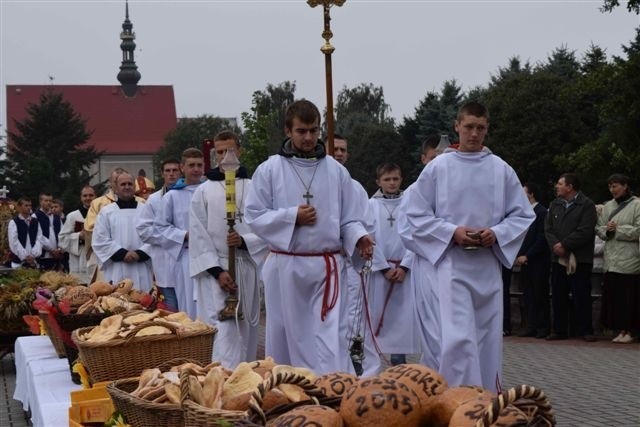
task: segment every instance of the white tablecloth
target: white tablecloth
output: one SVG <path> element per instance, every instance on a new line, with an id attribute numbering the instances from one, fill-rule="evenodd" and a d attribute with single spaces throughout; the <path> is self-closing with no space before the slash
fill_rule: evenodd
<path id="1" fill-rule="evenodd" d="M 15 345 L 16 386 L 13 398 L 22 402 L 24 411 L 30 409 L 32 414 L 32 423 L 34 427 L 68 427 L 68 409 L 70 405 L 70 391 L 81 389 L 81 386 L 74 384 L 71 380 L 67 358 L 58 358 L 49 338 L 45 336 L 27 336 L 17 338 Z"/>

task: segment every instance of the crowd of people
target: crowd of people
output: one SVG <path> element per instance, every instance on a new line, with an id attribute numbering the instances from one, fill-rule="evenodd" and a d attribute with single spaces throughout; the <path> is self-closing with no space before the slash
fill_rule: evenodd
<path id="1" fill-rule="evenodd" d="M 369 375 L 379 372 L 387 354 L 392 364 L 406 363 L 406 354 L 422 354 L 420 362 L 440 372 L 450 385 L 473 384 L 497 390 L 501 379 L 503 331 L 503 269 L 520 268 L 527 327 L 520 335 L 554 340 L 567 339 L 571 333 L 592 342 L 591 279 L 596 234 L 604 243 L 603 324 L 618 333 L 613 342 L 631 343 L 640 328 L 640 200 L 632 195 L 630 178 L 614 173 L 608 183 L 612 197 L 597 214 L 595 204 L 580 191 L 580 179 L 573 173 L 562 174 L 555 185 L 557 197 L 547 209 L 540 204 L 540 187 L 533 182 L 521 183 L 513 169 L 483 144 L 489 128 L 489 113 L 483 105 L 472 101 L 461 107 L 454 124 L 460 141 L 439 153 L 439 136 L 431 136 L 423 143 L 421 161 L 425 166 L 417 181 L 402 192 L 403 174 L 398 164 L 384 163 L 375 170 L 378 190 L 371 198 L 343 165 L 348 161 L 347 139 L 334 134 L 334 156 L 329 156 L 320 135 L 320 112 L 313 103 L 302 99 L 289 105 L 285 117 L 285 140 L 279 152 L 258 166 L 251 179 L 237 160 L 243 157 L 238 135 L 226 130 L 214 136 L 212 154 L 189 147 L 179 159 L 167 159 L 161 163 L 162 186 L 156 192 L 151 181 L 117 167 L 110 176 L 110 190 L 98 199 L 92 186 L 81 189 L 81 208 L 63 216 L 61 205 L 55 210 L 51 194 L 41 193 L 38 208 L 32 212 L 31 201 L 21 197 L 8 230 L 12 266 L 70 271 L 88 283 L 100 278 L 115 283 L 128 277 L 144 292 L 155 282 L 168 309 L 184 311 L 217 327 L 218 331 L 212 356 L 228 368 L 256 358 L 262 285 L 266 312 L 265 352 L 279 363 L 310 367 L 319 374 L 338 371 Z M 568 312 L 572 300 L 577 330 L 569 329 Z M 204 171 L 204 155 L 215 157 L 213 169 Z M 234 177 L 234 193 L 228 191 Z M 553 314 L 549 310 L 550 288 Z"/>

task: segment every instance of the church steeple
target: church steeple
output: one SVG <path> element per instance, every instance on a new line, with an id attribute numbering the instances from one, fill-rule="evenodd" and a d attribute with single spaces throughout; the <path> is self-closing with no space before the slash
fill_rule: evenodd
<path id="1" fill-rule="evenodd" d="M 137 82 L 141 79 L 141 75 L 135 62 L 134 57 L 134 52 L 136 45 L 134 41 L 135 39 L 135 33 L 132 31 L 133 25 L 129 19 L 128 0 L 126 0 L 126 14 L 125 19 L 122 25 L 122 31 L 119 37 L 122 41 L 120 46 L 123 54 L 123 57 L 119 72 L 117 77 L 122 86 L 122 89 L 126 96 L 130 97 L 134 96 L 137 90 Z"/>

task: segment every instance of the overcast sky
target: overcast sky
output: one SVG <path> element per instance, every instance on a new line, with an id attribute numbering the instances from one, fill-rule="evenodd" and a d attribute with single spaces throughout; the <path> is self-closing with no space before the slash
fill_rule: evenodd
<path id="1" fill-rule="evenodd" d="M 455 78 L 465 90 L 488 82 L 491 76 L 514 55 L 532 63 L 545 60 L 556 47 L 564 46 L 576 51 L 579 59 L 593 42 L 606 50 L 609 55 L 622 55 L 621 47 L 633 38 L 640 19 L 623 6 L 610 13 L 599 12 L 602 1 L 456 1 L 348 0 L 343 6 L 332 8 L 334 98 L 343 86 L 353 87 L 363 82 L 382 86 L 393 116 L 399 119 L 414 112 L 415 107 L 428 91 L 439 91 L 444 81 Z M 130 0 L 129 11 L 136 35 L 135 59 L 142 75 L 141 85 L 173 85 L 178 117 L 209 114 L 233 118 L 250 109 L 252 92 L 288 80 L 297 81 L 296 95 L 316 102 L 321 109 L 325 107 L 324 56 L 321 52 L 323 21 L 321 8 L 310 8 L 304 0 L 162 1 Z M 48 84 L 51 75 L 55 84 L 117 84 L 117 75 L 122 57 L 119 36 L 125 12 L 125 1 L 0 0 L 1 49 L 0 54 L 0 134 L 6 134 L 6 84 Z"/>

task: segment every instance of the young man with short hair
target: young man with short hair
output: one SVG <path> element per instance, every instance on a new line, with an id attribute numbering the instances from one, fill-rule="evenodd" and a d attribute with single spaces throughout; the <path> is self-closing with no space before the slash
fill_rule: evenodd
<path id="1" fill-rule="evenodd" d="M 41 237 L 41 231 L 38 222 L 31 212 L 32 205 L 31 201 L 24 197 L 18 199 L 16 206 L 17 215 L 9 222 L 7 231 L 10 252 L 11 268 L 18 268 L 23 267 L 30 268 L 38 268 L 38 260 L 42 254 Z"/>
<path id="2" fill-rule="evenodd" d="M 347 170 L 325 152 L 324 144 L 318 138 L 320 131 L 320 112 L 314 104 L 306 100 L 297 100 L 288 107 L 285 117 L 285 140 L 279 153 L 270 157 L 258 167 L 254 175 L 245 208 L 245 219 L 254 232 L 266 241 L 271 251 L 265 262 L 263 269 L 266 308 L 268 313 L 266 331 L 266 353 L 280 363 L 308 367 L 318 374 L 338 371 L 355 372 L 349 356 L 346 273 L 342 252 L 343 247 L 349 257 L 357 251 L 365 260 L 371 258 L 373 251 L 373 241 L 366 231 L 364 214 L 357 203 L 358 193 Z"/>
<path id="3" fill-rule="evenodd" d="M 90 185 L 83 187 L 80 194 L 81 206 L 80 208 L 69 213 L 65 222 L 59 235 L 59 241 L 61 248 L 65 250 L 69 255 L 69 272 L 80 278 L 81 282 L 86 283 L 90 280 L 87 269 L 87 248 L 85 236 L 84 225 L 85 218 L 91 203 L 96 197 L 95 190 Z"/>
<path id="4" fill-rule="evenodd" d="M 447 149 L 424 168 L 408 197 L 406 213 L 406 225 L 400 231 L 404 244 L 427 264 L 423 286 L 431 291 L 437 317 L 433 318 L 431 336 L 437 349 L 435 366 L 451 386 L 479 385 L 496 392 L 501 377 L 502 357 L 502 288 L 501 265 L 512 266 L 525 234 L 535 215 L 523 192 L 515 171 L 505 162 L 483 145 L 489 126 L 488 109 L 478 102 L 470 102 L 461 106 L 454 126 L 460 138 L 458 147 Z"/>
<path id="5" fill-rule="evenodd" d="M 156 219 L 161 213 L 162 207 L 162 199 L 172 185 L 174 185 L 181 175 L 180 168 L 180 160 L 173 158 L 169 158 L 164 160 L 161 164 L 161 173 L 163 181 L 162 188 L 150 195 L 143 207 L 142 211 L 136 225 L 136 229 L 142 241 L 150 245 L 152 265 L 156 284 L 160 293 L 164 298 L 164 303 L 169 310 L 174 311 L 178 311 L 178 302 L 175 289 L 175 285 L 171 279 L 171 273 L 172 265 L 169 261 L 170 259 L 167 252 L 162 247 L 162 238 L 160 233 L 155 225 Z"/>
<path id="6" fill-rule="evenodd" d="M 225 156 L 232 151 L 238 159 L 242 153 L 238 136 L 230 131 L 222 131 L 213 138 L 216 167 L 207 173 L 207 180 L 196 189 L 192 198 L 189 221 L 190 247 L 190 270 L 195 282 L 198 318 L 217 327 L 218 331 L 213 349 L 213 359 L 220 361 L 225 368 L 233 369 L 241 362 L 248 362 L 256 359 L 260 313 L 259 267 L 268 253 L 265 243 L 251 230 L 242 217 L 242 212 L 251 183 L 245 168 L 241 165 L 235 173 L 235 203 L 236 209 L 234 230 L 230 231 L 226 219 L 226 208 Z M 225 307 L 225 300 L 229 293 L 234 293 L 238 297 L 242 318 L 236 314 L 226 319 L 220 319 L 220 313 Z M 235 281 L 229 269 L 229 247 L 235 247 Z"/>
<path id="7" fill-rule="evenodd" d="M 194 281 L 191 276 L 189 265 L 189 213 L 192 196 L 200 184 L 204 170 L 204 158 L 202 152 L 195 148 L 188 148 L 183 152 L 181 160 L 180 167 L 183 177 L 179 179 L 162 198 L 161 214 L 157 216 L 155 224 L 161 236 L 161 246 L 168 254 L 173 265 L 170 272 L 169 280 L 174 284 L 178 303 L 179 310 L 186 312 L 190 318 L 196 319 L 197 313 L 194 290 Z"/>

